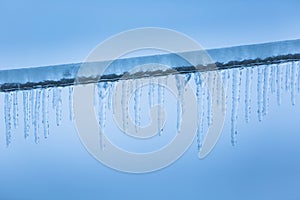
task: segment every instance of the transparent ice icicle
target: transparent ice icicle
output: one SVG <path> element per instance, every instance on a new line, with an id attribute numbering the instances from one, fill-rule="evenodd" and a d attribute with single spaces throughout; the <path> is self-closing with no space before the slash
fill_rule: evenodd
<path id="1" fill-rule="evenodd" d="M 25 91 L 22 91 L 23 99 L 23 112 L 24 118 L 23 116 L 24 122 L 24 136 L 26 139 L 29 135 L 30 123 L 30 114 L 29 97 L 29 93 L 26 89 Z"/>
<path id="2" fill-rule="evenodd" d="M 137 79 L 136 81 L 135 79 L 134 94 L 134 113 L 135 129 L 136 133 L 138 129 L 139 126 L 140 128 L 140 115 L 139 110 L 140 100 L 140 96 L 139 81 L 141 81 Z"/>
<path id="3" fill-rule="evenodd" d="M 291 64 L 287 63 L 285 65 L 286 70 L 286 74 L 284 75 L 286 75 L 285 80 L 285 90 L 288 91 L 290 90 L 290 77 L 291 79 L 290 70 L 290 65 Z"/>
<path id="4" fill-rule="evenodd" d="M 157 118 L 158 126 L 157 124 L 158 131 L 158 135 L 161 135 L 161 129 L 160 131 L 161 123 L 161 111 L 162 95 L 161 80 L 162 82 L 161 78 L 157 78 L 158 83 L 157 86 L 157 99 L 158 109 L 157 113 L 158 111 L 157 115 L 158 114 Z"/>
<path id="5" fill-rule="evenodd" d="M 273 64 L 271 67 L 271 74 L 270 78 L 271 86 L 271 91 L 273 95 L 276 91 L 276 69 L 277 71 L 276 65 Z"/>
<path id="6" fill-rule="evenodd" d="M 203 130 L 203 118 L 201 114 L 204 109 L 203 106 L 203 96 L 204 96 L 202 92 L 203 92 L 202 89 L 203 89 L 202 84 L 201 76 L 200 72 L 196 72 L 194 75 L 194 79 L 196 87 L 196 93 L 198 109 L 197 108 L 198 113 L 197 118 L 197 148 L 199 152 L 202 146 Z"/>
<path id="7" fill-rule="evenodd" d="M 258 116 L 258 120 L 261 121 L 262 121 L 263 111 L 263 79 L 264 81 L 263 75 L 263 71 L 261 67 L 258 67 L 257 69 L 258 75 L 257 90 L 257 94 L 258 110 L 257 109 Z"/>
<path id="8" fill-rule="evenodd" d="M 211 99 L 212 93 L 213 91 L 211 90 L 212 86 L 212 81 L 211 72 L 208 72 L 207 75 L 207 90 L 206 88 L 207 94 L 207 120 L 208 126 L 210 126 L 212 122 L 211 109 Z"/>
<path id="9" fill-rule="evenodd" d="M 270 66 L 265 66 L 264 69 L 264 76 L 263 93 L 263 109 L 262 111 L 264 117 L 268 112 L 269 97 L 270 85 L 269 81 L 270 79 Z"/>
<path id="10" fill-rule="evenodd" d="M 73 86 L 69 86 L 69 96 L 68 94 L 69 102 L 69 120 L 72 121 L 73 121 L 73 96 L 74 88 Z"/>
<path id="11" fill-rule="evenodd" d="M 277 68 L 276 73 L 277 74 L 276 77 L 276 84 L 277 88 L 276 86 L 277 90 L 276 94 L 277 96 L 277 104 L 280 105 L 281 105 L 281 97 L 282 81 L 283 77 L 282 70 L 280 65 L 277 65 L 276 68 Z"/>
<path id="12" fill-rule="evenodd" d="M 61 92 L 62 94 L 62 90 L 60 87 L 53 89 L 56 90 L 55 95 L 55 103 L 56 119 L 56 125 L 59 126 L 60 126 L 62 118 L 62 96 Z"/>
<path id="13" fill-rule="evenodd" d="M 31 89 L 33 90 L 30 90 L 29 96 L 30 108 L 30 113 L 31 123 L 33 124 L 35 120 L 35 115 L 34 111 L 35 103 L 35 94 L 36 96 L 35 91 L 36 93 L 35 89 Z"/>
<path id="14" fill-rule="evenodd" d="M 175 74 L 176 81 L 176 85 L 178 93 L 177 104 L 177 130 L 179 133 L 180 129 L 181 119 L 182 114 L 182 110 L 181 103 L 183 102 L 182 100 L 183 96 L 184 84 L 182 77 L 178 74 L 176 76 Z"/>
<path id="15" fill-rule="evenodd" d="M 110 86 L 109 86 L 108 82 L 100 82 L 97 84 L 98 98 L 98 120 L 99 128 L 100 146 L 102 150 L 105 146 L 105 145 L 103 142 L 103 135 L 106 123 L 106 115 L 107 103 L 107 99 L 108 91 Z"/>
<path id="16" fill-rule="evenodd" d="M 11 142 L 11 130 L 12 126 L 11 121 L 11 113 L 12 101 L 11 92 L 7 92 L 5 93 L 4 102 L 4 109 L 5 125 L 6 145 L 8 146 Z"/>
<path id="17" fill-rule="evenodd" d="M 18 126 L 18 116 L 19 118 L 18 114 L 19 116 L 18 111 L 18 91 L 16 91 L 12 93 L 13 97 L 13 116 L 14 128 L 17 128 Z"/>
<path id="18" fill-rule="evenodd" d="M 40 114 L 39 116 L 40 110 L 40 98 L 41 92 L 38 88 L 36 91 L 34 107 L 34 119 L 33 123 L 34 127 L 34 135 L 35 143 L 38 143 L 39 141 L 38 130 L 39 132 L 39 118 Z"/>
<path id="19" fill-rule="evenodd" d="M 251 97 L 252 83 L 253 75 L 253 71 L 252 67 L 248 68 L 246 68 L 246 82 L 245 91 L 246 89 L 245 96 L 245 117 L 246 123 L 248 123 L 250 119 L 251 111 Z"/>
<path id="20" fill-rule="evenodd" d="M 49 135 L 49 105 L 48 107 L 49 103 L 49 93 L 48 89 L 43 89 L 42 92 L 42 121 L 44 134 L 44 138 L 47 138 Z"/>
<path id="21" fill-rule="evenodd" d="M 231 142 L 233 146 L 236 144 L 237 128 L 238 110 L 239 102 L 240 98 L 240 94 L 241 76 L 241 71 L 238 69 L 233 69 L 232 74 L 233 72 L 232 87 L 232 103 L 231 122 Z"/>
<path id="22" fill-rule="evenodd" d="M 291 101 L 292 105 L 295 105 L 296 103 L 296 74 L 297 76 L 296 72 L 297 74 L 296 70 L 296 66 L 295 62 L 293 62 L 291 68 L 292 68 L 291 71 L 292 69 L 291 78 Z"/>
<path id="23" fill-rule="evenodd" d="M 299 62 L 296 62 L 296 64 L 298 68 L 298 93 L 300 93 L 300 69 Z"/>

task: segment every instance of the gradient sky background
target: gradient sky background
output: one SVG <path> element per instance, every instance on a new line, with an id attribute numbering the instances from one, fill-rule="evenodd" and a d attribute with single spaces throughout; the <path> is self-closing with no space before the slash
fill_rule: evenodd
<path id="1" fill-rule="evenodd" d="M 135 28 L 151 26 L 168 28 L 177 30 L 195 39 L 205 48 L 209 48 L 292 39 L 300 38 L 299 20 L 300 16 L 299 9 L 300 4 L 298 0 L 276 1 L 267 0 L 263 1 L 218 1 L 214 0 L 208 1 L 152 1 L 147 3 L 143 1 L 113 1 L 106 2 L 93 0 L 81 1 L 43 1 L 31 0 L 27 1 L 4 0 L 0 2 L 0 67 L 23 67 L 78 62 L 82 61 L 95 46 L 107 38 L 122 31 Z"/>
<path id="2" fill-rule="evenodd" d="M 244 122 L 242 106 L 239 112 L 238 131 L 239 129 L 238 146 L 232 147 L 230 143 L 230 121 L 228 117 L 220 140 L 211 154 L 202 161 L 197 158 L 196 143 L 192 146 L 184 156 L 168 168 L 149 174 L 135 175 L 117 172 L 102 165 L 88 154 L 79 140 L 73 123 L 68 121 L 67 91 L 64 91 L 63 122 L 61 127 L 55 127 L 54 111 L 50 113 L 51 118 L 50 137 L 46 140 L 42 139 L 39 145 L 34 144 L 32 134 L 29 140 L 24 140 L 22 125 L 14 132 L 13 141 L 9 148 L 5 147 L 4 123 L 0 123 L 0 199 L 118 199 L 122 198 L 139 199 L 299 199 L 300 172 L 299 95 L 297 97 L 297 106 L 290 106 L 290 93 L 283 93 L 282 105 L 277 107 L 275 95 L 270 98 L 270 108 L 269 113 L 262 123 L 257 122 L 256 105 L 256 91 L 252 95 L 253 116 L 249 125 Z M 0 69 L 81 62 L 95 46 L 108 37 L 128 29 L 151 26 L 175 29 L 195 39 L 205 48 L 211 48 L 300 38 L 300 2 L 295 0 L 277 1 L 160 1 L 147 3 L 139 1 L 110 2 L 90 1 L 12 1 L 0 0 Z M 2 106 L 0 108 L 0 119 L 4 119 Z M 19 118 L 22 122 L 22 111 Z M 1 106 L 4 98 L 0 98 Z"/>

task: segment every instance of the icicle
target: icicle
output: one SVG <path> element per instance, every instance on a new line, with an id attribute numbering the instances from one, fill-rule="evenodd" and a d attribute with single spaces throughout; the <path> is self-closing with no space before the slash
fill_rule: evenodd
<path id="1" fill-rule="evenodd" d="M 298 69 L 298 93 L 300 93 L 300 69 L 299 62 L 296 62 Z"/>
<path id="2" fill-rule="evenodd" d="M 288 91 L 290 90 L 290 64 L 288 63 L 285 65 L 286 69 L 286 75 L 285 79 L 286 77 L 285 82 L 285 90 Z"/>
<path id="3" fill-rule="evenodd" d="M 229 80 L 228 82 L 229 78 L 229 75 L 228 70 L 223 70 L 222 73 L 223 91 L 222 89 L 222 110 L 224 115 L 226 111 L 227 102 L 228 94 L 227 96 L 227 92 L 229 85 L 228 87 Z"/>
<path id="4" fill-rule="evenodd" d="M 101 149 L 103 149 L 105 148 L 105 144 L 103 142 L 103 135 L 105 127 L 106 117 L 107 96 L 109 88 L 109 84 L 106 82 L 100 82 L 97 84 L 98 96 L 98 117 L 100 140 L 100 145 Z"/>
<path id="5" fill-rule="evenodd" d="M 295 105 L 296 103 L 296 99 L 295 101 L 296 95 L 295 97 L 296 93 L 295 95 L 296 91 L 296 65 L 293 61 L 292 65 L 292 69 L 291 80 L 291 101 L 292 105 Z"/>
<path id="6" fill-rule="evenodd" d="M 73 121 L 73 96 L 74 88 L 73 86 L 69 86 L 69 120 L 72 121 Z M 96 96 L 95 94 L 94 96 Z"/>
<path id="7" fill-rule="evenodd" d="M 198 113 L 197 122 L 197 148 L 199 152 L 202 146 L 203 129 L 203 125 L 202 123 L 203 119 L 201 115 L 201 113 L 203 109 L 203 101 L 202 99 L 203 95 L 201 95 L 202 89 L 202 83 L 201 76 L 200 72 L 196 72 L 194 75 L 194 78 L 196 86 L 196 93 L 198 109 L 197 108 Z"/>
<path id="8" fill-rule="evenodd" d="M 154 84 L 152 79 L 150 77 L 149 81 L 149 85 L 148 96 L 149 106 L 150 108 L 153 107 L 153 103 L 154 89 Z"/>
<path id="9" fill-rule="evenodd" d="M 271 75 L 270 77 L 271 81 L 270 79 L 271 83 L 271 91 L 273 95 L 276 91 L 276 77 L 275 79 L 276 75 L 276 69 L 277 69 L 275 65 L 272 65 L 271 70 Z"/>
<path id="10" fill-rule="evenodd" d="M 60 126 L 62 118 L 62 99 L 61 94 L 62 90 L 59 86 L 58 88 L 53 89 L 56 90 L 55 95 L 55 101 L 56 117 L 56 125 L 59 126 Z"/>
<path id="11" fill-rule="evenodd" d="M 182 77 L 181 78 L 179 74 L 177 74 L 176 76 L 175 74 L 176 82 L 176 86 L 178 91 L 177 106 L 177 131 L 180 132 L 180 128 L 182 112 L 183 108 L 182 110 L 181 104 L 181 102 L 183 106 L 183 100 L 182 102 L 183 95 L 184 85 L 183 85 L 184 83 Z"/>
<path id="12" fill-rule="evenodd" d="M 139 91 L 140 93 L 139 86 L 139 80 L 137 80 L 139 79 L 135 80 L 135 84 L 134 97 L 134 112 L 135 128 L 136 133 L 138 129 L 138 127 L 140 127 L 139 121 L 140 123 L 139 108 L 140 100 L 140 96 Z"/>
<path id="13" fill-rule="evenodd" d="M 215 78 L 216 87 L 217 95 L 217 99 L 216 101 L 218 106 L 220 105 L 220 101 L 222 104 L 222 92 L 223 88 L 221 88 L 221 81 L 223 80 L 218 80 L 217 77 L 218 75 L 220 77 L 221 74 L 222 76 L 222 72 L 220 73 L 221 72 L 217 72 L 217 76 L 216 75 Z"/>
<path id="14" fill-rule="evenodd" d="M 57 94 L 58 90 L 55 86 L 53 89 L 52 87 L 52 93 L 53 91 L 52 98 L 52 107 L 54 110 L 57 104 Z"/>
<path id="15" fill-rule="evenodd" d="M 263 88 L 263 75 L 261 67 L 259 67 L 257 68 L 258 76 L 257 90 L 257 94 L 258 110 L 258 117 L 259 121 L 262 121 L 262 114 L 263 106 L 262 108 L 263 100 L 263 92 L 262 94 Z"/>
<path id="16" fill-rule="evenodd" d="M 112 108 L 112 97 L 115 85 L 115 83 L 114 82 L 110 82 L 109 84 L 108 95 L 108 109 L 111 110 Z"/>
<path id="17" fill-rule="evenodd" d="M 4 113 L 5 119 L 6 135 L 6 144 L 8 147 L 11 142 L 11 111 L 12 103 L 11 94 L 10 92 L 6 92 L 5 94 L 4 105 Z"/>
<path id="18" fill-rule="evenodd" d="M 13 95 L 13 116 L 14 128 L 16 129 L 18 126 L 18 93 L 17 91 L 12 93 Z"/>
<path id="19" fill-rule="evenodd" d="M 211 109 L 211 100 L 212 90 L 211 92 L 212 85 L 212 81 L 211 74 L 209 71 L 207 74 L 207 90 L 206 88 L 207 94 L 207 118 L 208 126 L 210 126 L 212 122 Z"/>
<path id="20" fill-rule="evenodd" d="M 126 121 L 125 123 L 126 115 L 126 106 L 125 104 L 127 103 L 125 97 L 126 99 L 127 94 L 126 96 L 127 91 L 126 88 L 126 84 L 125 80 L 122 80 L 122 97 L 121 101 L 122 107 L 122 117 L 123 127 L 123 131 L 126 132 Z M 150 96 L 149 99 L 151 98 Z"/>
<path id="21" fill-rule="evenodd" d="M 163 98 L 163 88 L 161 84 L 162 84 L 162 79 L 160 78 L 158 78 L 158 85 L 157 87 L 158 91 L 157 89 L 158 99 L 157 97 L 158 102 L 157 102 L 159 106 L 158 109 L 158 133 L 160 136 L 162 131 L 161 127 L 162 125 L 161 118 L 161 110 Z"/>
<path id="22" fill-rule="evenodd" d="M 24 120 L 24 136 L 26 139 L 29 135 L 30 123 L 30 108 L 28 99 L 29 97 L 28 91 L 24 91 L 22 92 L 23 98 L 23 112 L 24 118 L 23 116 Z"/>
<path id="23" fill-rule="evenodd" d="M 246 83 L 245 90 L 246 88 L 245 97 L 245 117 L 246 123 L 248 123 L 250 119 L 251 111 L 251 92 L 252 86 L 251 88 L 253 76 L 253 69 L 251 68 L 247 68 L 246 71 Z"/>
<path id="24" fill-rule="evenodd" d="M 281 105 L 281 97 L 282 81 L 283 78 L 281 77 L 283 76 L 282 74 L 282 70 L 280 65 L 277 65 L 276 69 L 277 68 L 276 72 L 277 71 L 276 79 L 277 91 L 277 104 L 280 105 Z"/>
<path id="25" fill-rule="evenodd" d="M 231 123 L 231 142 L 233 146 L 236 144 L 237 128 L 238 110 L 239 103 L 240 97 L 240 93 L 241 77 L 241 73 L 239 69 L 233 69 L 232 89 L 232 104 Z"/>
<path id="26" fill-rule="evenodd" d="M 35 143 L 38 143 L 39 141 L 38 130 L 39 132 L 39 119 L 40 103 L 40 97 L 41 91 L 38 89 L 36 92 L 35 98 L 36 96 L 34 107 L 34 119 L 33 123 L 34 127 L 34 133 Z"/>
<path id="27" fill-rule="evenodd" d="M 35 105 L 34 107 L 35 103 L 35 89 L 31 89 L 33 90 L 30 90 L 30 95 L 29 99 L 30 101 L 30 109 L 31 113 L 30 111 L 31 123 L 33 124 L 35 120 L 35 116 L 34 111 Z"/>
<path id="28" fill-rule="evenodd" d="M 268 112 L 269 97 L 270 83 L 269 85 L 270 75 L 270 68 L 269 66 L 265 66 L 264 71 L 264 79 L 263 96 L 263 108 L 262 113 L 263 111 L 263 116 L 265 116 Z"/>
<path id="29" fill-rule="evenodd" d="M 42 92 L 42 119 L 44 134 L 44 138 L 47 138 L 49 135 L 49 106 L 48 108 L 49 102 L 48 104 L 49 98 L 49 93 L 48 89 L 43 89 Z"/>

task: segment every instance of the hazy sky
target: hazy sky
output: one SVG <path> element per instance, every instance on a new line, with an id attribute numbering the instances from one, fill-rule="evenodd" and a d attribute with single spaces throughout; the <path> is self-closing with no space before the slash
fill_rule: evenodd
<path id="1" fill-rule="evenodd" d="M 26 1 L 0 0 L 0 68 L 23 67 L 78 62 L 82 61 L 95 46 L 105 39 L 122 31 L 135 28 L 153 26 L 173 29 L 184 33 L 198 41 L 205 48 L 209 48 L 281 40 L 300 38 L 299 17 L 300 19 L 299 1 L 288 0 L 279 2 L 275 1 L 218 1 L 214 0 L 204 1 L 152 1 L 147 3 L 140 1 L 111 1 L 107 2 L 92 0 L 82 1 L 68 0 L 64 1 L 52 0 L 42 1 L 32 0 Z"/>

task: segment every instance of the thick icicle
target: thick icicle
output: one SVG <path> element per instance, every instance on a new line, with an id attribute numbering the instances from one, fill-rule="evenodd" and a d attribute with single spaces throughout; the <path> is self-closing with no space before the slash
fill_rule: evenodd
<path id="1" fill-rule="evenodd" d="M 30 113 L 31 123 L 33 124 L 35 120 L 34 107 L 35 109 L 35 91 L 36 93 L 35 89 L 31 89 L 33 90 L 30 90 L 30 94 L 28 95 L 30 95 L 29 99 L 30 105 Z"/>
<path id="2" fill-rule="evenodd" d="M 180 132 L 180 128 L 182 112 L 183 108 L 182 110 L 181 104 L 181 102 L 183 106 L 183 100 L 182 102 L 183 94 L 184 87 L 183 83 L 184 85 L 183 78 L 179 76 L 181 75 L 175 75 L 176 81 L 176 86 L 178 91 L 177 106 L 177 131 Z"/>
<path id="3" fill-rule="evenodd" d="M 59 126 L 60 126 L 62 118 L 62 95 L 61 97 L 62 93 L 61 95 L 62 90 L 59 86 L 58 88 L 53 89 L 56 90 L 55 95 L 55 99 L 56 97 L 55 101 L 56 117 L 56 125 Z"/>
<path id="4" fill-rule="evenodd" d="M 228 92 L 229 82 L 229 75 L 228 70 L 223 70 L 222 73 L 223 91 L 222 89 L 222 108 L 223 114 L 225 114 L 227 105 L 228 94 L 227 90 Z"/>
<path id="5" fill-rule="evenodd" d="M 13 116 L 14 128 L 17 128 L 18 126 L 18 92 L 16 91 L 12 93 L 13 97 Z"/>
<path id="6" fill-rule="evenodd" d="M 40 103 L 40 97 L 41 91 L 38 89 L 36 92 L 35 99 L 34 110 L 33 114 L 34 112 L 34 119 L 33 123 L 34 127 L 34 135 L 35 143 L 38 143 L 39 141 L 38 130 L 39 132 L 39 119 Z"/>
<path id="7" fill-rule="evenodd" d="M 268 112 L 269 96 L 270 86 L 269 82 L 270 78 L 270 68 L 269 66 L 265 66 L 264 71 L 264 77 L 263 94 L 263 108 L 262 113 L 263 111 L 263 116 L 265 116 Z"/>
<path id="8" fill-rule="evenodd" d="M 211 109 L 211 99 L 212 93 L 213 91 L 211 90 L 212 86 L 212 81 L 211 72 L 208 72 L 207 75 L 207 91 L 206 89 L 207 93 L 207 120 L 208 126 L 210 126 L 212 122 Z"/>
<path id="9" fill-rule="evenodd" d="M 283 76 L 282 78 L 283 74 L 282 76 L 282 70 L 280 65 L 277 65 L 276 68 L 277 68 L 276 73 L 277 71 L 276 79 L 277 93 L 276 91 L 277 95 L 277 104 L 280 105 L 281 105 L 281 96 L 282 82 Z"/>
<path id="10" fill-rule="evenodd" d="M 276 91 L 276 68 L 277 70 L 276 65 L 273 64 L 271 68 L 271 74 L 270 78 L 271 86 L 271 91 L 273 95 Z"/>
<path id="11" fill-rule="evenodd" d="M 295 105 L 296 103 L 296 72 L 297 74 L 296 69 L 296 65 L 293 61 L 292 66 L 291 82 L 291 101 L 292 105 Z"/>
<path id="12" fill-rule="evenodd" d="M 203 129 L 203 119 L 201 114 L 203 109 L 203 95 L 201 94 L 202 90 L 202 83 L 201 76 L 200 72 L 196 72 L 194 75 L 194 78 L 196 86 L 196 93 L 198 109 L 197 108 L 198 113 L 197 118 L 197 148 L 199 152 L 201 148 L 202 147 Z"/>
<path id="13" fill-rule="evenodd" d="M 258 67 L 257 69 L 258 75 L 257 92 L 257 93 L 258 111 L 257 109 L 258 116 L 258 120 L 261 121 L 262 121 L 263 105 L 263 83 L 264 77 L 263 79 L 263 74 L 262 70 L 263 71 L 261 67 Z"/>
<path id="14" fill-rule="evenodd" d="M 49 106 L 48 108 L 49 102 L 48 104 L 49 98 L 49 93 L 48 89 L 43 89 L 42 92 L 42 119 L 44 134 L 44 138 L 47 138 L 49 135 Z"/>
<path id="15" fill-rule="evenodd" d="M 109 88 L 109 84 L 106 82 L 100 82 L 97 84 L 98 96 L 98 115 L 99 131 L 100 145 L 101 149 L 103 149 L 105 148 L 105 144 L 103 142 L 103 134 L 104 132 L 106 119 L 107 95 Z"/>
<path id="16" fill-rule="evenodd" d="M 22 92 L 23 98 L 23 112 L 24 118 L 23 116 L 24 120 L 24 136 L 26 139 L 29 135 L 30 123 L 30 112 L 29 99 L 28 101 L 29 96 L 28 91 L 24 91 Z"/>
<path id="17" fill-rule="evenodd" d="M 114 92 L 115 84 L 114 82 L 110 82 L 109 84 L 108 95 L 108 109 L 111 110 L 112 108 L 112 96 Z"/>
<path id="18" fill-rule="evenodd" d="M 69 120 L 72 121 L 73 121 L 73 96 L 74 88 L 73 86 L 69 86 Z"/>
<path id="19" fill-rule="evenodd" d="M 286 74 L 285 81 L 285 90 L 288 91 L 290 90 L 290 76 L 291 78 L 290 71 L 290 64 L 288 63 L 285 64 L 286 69 L 286 73 L 285 76 Z"/>
<path id="20" fill-rule="evenodd" d="M 6 92 L 5 94 L 4 105 L 4 112 L 5 120 L 6 136 L 6 145 L 8 146 L 11 142 L 11 127 L 12 129 L 11 120 L 11 115 L 12 99 L 11 94 L 10 92 Z"/>
<path id="21" fill-rule="evenodd" d="M 299 62 L 296 62 L 296 64 L 298 68 L 298 93 L 300 93 L 300 69 Z"/>
<path id="22" fill-rule="evenodd" d="M 161 125 L 161 114 L 162 98 L 162 85 L 161 87 L 162 82 L 161 78 L 157 78 L 157 102 L 158 106 L 157 115 L 157 125 L 158 135 L 161 135 L 162 130 L 160 129 Z"/>
<path id="23" fill-rule="evenodd" d="M 126 117 L 126 106 L 125 104 L 127 103 L 125 98 L 127 97 L 127 90 L 126 81 L 124 80 L 120 81 L 122 82 L 122 97 L 121 101 L 122 109 L 122 117 L 123 127 L 123 131 L 126 132 L 126 121 L 125 123 Z M 151 99 L 150 95 L 149 98 L 150 99 Z"/>
<path id="24" fill-rule="evenodd" d="M 135 129 L 136 133 L 138 129 L 138 127 L 140 127 L 140 115 L 139 110 L 140 100 L 140 96 L 139 92 L 140 94 L 139 84 L 139 80 L 137 80 L 139 79 L 135 80 L 134 99 L 134 113 Z"/>
<path id="25" fill-rule="evenodd" d="M 238 110 L 239 102 L 240 98 L 240 94 L 241 76 L 241 71 L 238 69 L 233 69 L 232 89 L 232 104 L 231 123 L 231 142 L 233 146 L 236 144 L 237 128 Z"/>
<path id="26" fill-rule="evenodd" d="M 253 69 L 251 68 L 247 68 L 246 71 L 246 84 L 245 88 L 246 92 L 245 93 L 245 117 L 246 123 L 248 123 L 250 119 L 251 111 L 251 95 L 252 85 L 253 73 Z"/>

